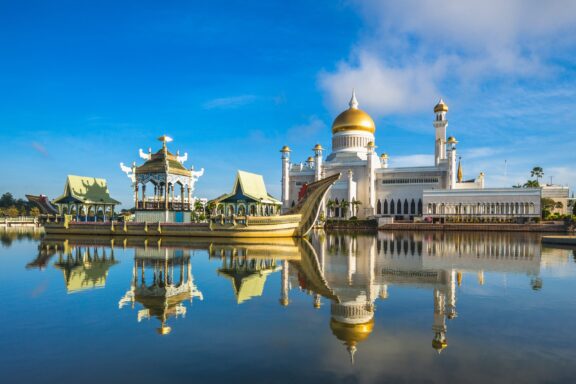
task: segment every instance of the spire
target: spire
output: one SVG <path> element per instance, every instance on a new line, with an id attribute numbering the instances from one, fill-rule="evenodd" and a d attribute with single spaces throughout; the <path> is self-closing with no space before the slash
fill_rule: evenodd
<path id="1" fill-rule="evenodd" d="M 347 349 L 349 353 L 350 357 L 351 365 L 354 365 L 355 359 L 354 361 L 354 356 L 356 352 L 357 349 L 355 345 L 349 345 Z"/>
<path id="2" fill-rule="evenodd" d="M 457 179 L 458 183 L 460 183 L 462 182 L 463 174 L 461 163 L 461 157 L 459 157 L 459 160 L 457 174 Z"/>
<path id="3" fill-rule="evenodd" d="M 353 89 L 352 96 L 350 101 L 349 104 L 350 109 L 358 109 L 358 105 L 359 105 L 357 100 L 356 97 L 355 93 L 355 89 Z"/>

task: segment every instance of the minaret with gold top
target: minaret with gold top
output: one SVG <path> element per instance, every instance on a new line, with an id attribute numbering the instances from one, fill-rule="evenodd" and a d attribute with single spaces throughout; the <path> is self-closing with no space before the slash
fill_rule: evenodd
<path id="1" fill-rule="evenodd" d="M 446 129 L 448 125 L 448 122 L 446 118 L 446 115 L 448 111 L 448 107 L 445 102 L 441 98 L 434 108 L 435 118 L 433 125 L 435 128 L 435 165 L 438 166 L 442 161 L 446 160 Z"/>

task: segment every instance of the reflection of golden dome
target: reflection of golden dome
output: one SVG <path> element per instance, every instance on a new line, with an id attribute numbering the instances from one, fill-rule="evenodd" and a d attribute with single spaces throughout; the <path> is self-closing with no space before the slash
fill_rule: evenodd
<path id="1" fill-rule="evenodd" d="M 432 343 L 432 347 L 438 351 L 439 352 L 440 352 L 446 348 L 448 344 L 447 343 L 446 341 L 433 340 Z"/>
<path id="2" fill-rule="evenodd" d="M 373 318 L 369 321 L 364 323 L 356 324 L 349 324 L 340 322 L 334 319 L 331 319 L 330 326 L 333 334 L 340 340 L 344 342 L 347 346 L 352 346 L 367 339 L 373 330 L 374 326 L 374 320 Z"/>
<path id="3" fill-rule="evenodd" d="M 438 103 L 434 108 L 434 112 L 436 113 L 441 112 L 448 112 L 448 107 L 442 99 L 440 99 Z"/>
<path id="4" fill-rule="evenodd" d="M 285 146 L 282 147 L 280 151 L 281 152 L 289 152 L 291 151 L 289 147 L 285 145 Z"/>
<path id="5" fill-rule="evenodd" d="M 157 329 L 158 334 L 162 335 L 166 335 L 170 333 L 172 329 L 168 326 L 164 326 L 164 325 L 158 328 Z"/>
<path id="6" fill-rule="evenodd" d="M 335 133 L 343 131 L 358 130 L 365 131 L 374 134 L 376 128 L 373 119 L 365 112 L 359 109 L 358 108 L 358 104 L 355 95 L 354 93 L 349 104 L 350 108 L 339 114 L 334 121 L 332 125 L 332 133 Z"/>
<path id="7" fill-rule="evenodd" d="M 290 301 L 286 298 L 282 298 L 281 300 L 280 298 L 280 304 L 283 306 L 288 306 L 289 302 Z"/>

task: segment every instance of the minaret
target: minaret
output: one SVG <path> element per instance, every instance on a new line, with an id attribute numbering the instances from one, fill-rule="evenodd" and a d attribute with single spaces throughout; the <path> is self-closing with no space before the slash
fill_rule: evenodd
<path id="1" fill-rule="evenodd" d="M 281 281 L 281 293 L 280 304 L 283 306 L 287 306 L 289 303 L 289 264 L 287 260 L 283 260 L 282 262 Z"/>
<path id="2" fill-rule="evenodd" d="M 365 212 L 367 216 L 374 215 L 375 211 L 376 201 L 375 203 L 376 197 L 376 183 L 375 179 L 376 177 L 375 170 L 377 166 L 376 163 L 378 160 L 377 156 L 375 156 L 375 146 L 374 142 L 370 141 L 367 145 L 367 159 L 368 191 L 368 203 L 366 212 Z"/>
<path id="3" fill-rule="evenodd" d="M 282 195 L 281 197 L 283 206 L 283 210 L 287 210 L 290 206 L 289 197 L 289 182 L 290 156 L 291 149 L 287 146 L 283 146 L 281 150 L 280 149 L 281 154 L 282 164 Z"/>
<path id="4" fill-rule="evenodd" d="M 453 269 L 448 272 L 448 289 L 446 295 L 447 296 L 446 315 L 448 319 L 453 319 L 457 316 L 456 307 L 456 271 Z"/>
<path id="5" fill-rule="evenodd" d="M 316 144 L 314 148 L 313 149 L 315 156 L 315 181 L 320 180 L 322 177 L 322 166 L 323 168 L 322 160 L 323 162 L 322 155 L 323 148 L 320 144 Z"/>
<path id="6" fill-rule="evenodd" d="M 348 193 L 347 195 L 348 203 L 351 203 L 354 199 L 354 194 L 355 196 L 353 189 L 355 185 L 354 186 L 353 177 L 353 172 L 350 168 L 348 171 L 347 187 Z M 350 205 L 346 213 L 346 218 L 350 217 L 351 208 L 352 208 Z"/>
<path id="7" fill-rule="evenodd" d="M 456 144 L 459 142 L 452 136 L 450 136 L 447 141 L 448 147 L 448 189 L 454 189 L 456 185 L 457 179 L 456 156 Z"/>
<path id="8" fill-rule="evenodd" d="M 381 167 L 386 169 L 387 167 L 388 169 L 388 163 L 389 157 L 387 153 L 382 153 L 380 157 L 381 163 Z"/>
<path id="9" fill-rule="evenodd" d="M 439 353 L 445 348 L 447 347 L 445 318 L 444 314 L 445 308 L 445 297 L 444 293 L 437 289 L 434 289 L 434 321 L 432 329 L 434 332 L 434 338 L 432 342 L 432 346 Z"/>
<path id="10" fill-rule="evenodd" d="M 448 125 L 448 121 L 446 119 L 446 114 L 448 111 L 448 107 L 441 98 L 438 103 L 434 108 L 435 118 L 433 125 L 435 128 L 435 165 L 438 166 L 441 161 L 446 159 L 446 151 L 445 147 L 446 139 L 446 129 Z"/>

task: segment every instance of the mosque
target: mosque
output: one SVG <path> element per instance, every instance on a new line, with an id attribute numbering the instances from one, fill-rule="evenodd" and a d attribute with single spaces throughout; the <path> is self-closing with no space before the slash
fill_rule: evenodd
<path id="1" fill-rule="evenodd" d="M 410 219 L 425 217 L 442 220 L 455 216 L 487 220 L 513 220 L 526 221 L 539 216 L 541 193 L 539 189 L 519 188 L 484 188 L 484 172 L 471 179 L 464 179 L 462 166 L 457 155 L 457 139 L 453 136 L 446 137 L 448 124 L 447 116 L 448 106 L 441 98 L 434 108 L 434 164 L 425 166 L 392 168 L 388 166 L 389 156 L 385 153 L 377 154 L 375 136 L 376 126 L 370 115 L 360 109 L 354 91 L 348 109 L 338 115 L 332 125 L 332 149 L 324 160 L 324 148 L 318 143 L 313 148 L 314 156 L 301 163 L 290 162 L 290 149 L 287 145 L 282 148 L 282 202 L 284 211 L 295 205 L 298 200 L 299 193 L 307 184 L 339 172 L 344 176 L 331 189 L 325 201 L 324 213 L 329 217 L 346 218 L 354 216 L 359 218 L 380 217 L 390 217 L 400 219 Z"/>

